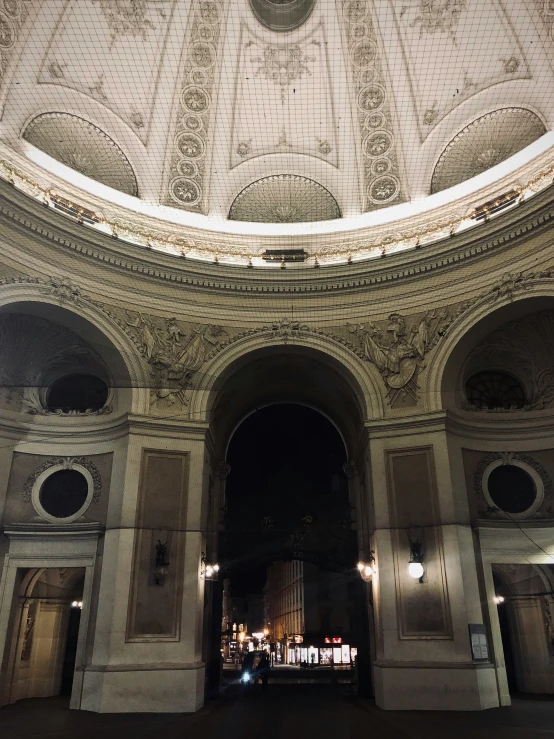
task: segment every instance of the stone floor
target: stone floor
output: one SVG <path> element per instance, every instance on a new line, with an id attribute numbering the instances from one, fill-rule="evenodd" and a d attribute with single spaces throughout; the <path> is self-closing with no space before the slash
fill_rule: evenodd
<path id="1" fill-rule="evenodd" d="M 67 699 L 33 699 L 0 709 L 0 739 L 18 739 L 23 736 L 44 739 L 207 739 L 305 739 L 316 736 L 320 739 L 509 739 L 554 739 L 554 696 L 547 699 L 515 698 L 513 707 L 476 713 L 430 712 L 382 712 L 369 701 L 361 701 L 353 697 L 346 686 L 270 684 L 266 694 L 259 688 L 243 696 L 236 687 L 228 689 L 220 699 L 211 702 L 200 712 L 194 715 L 112 714 L 103 715 L 67 710 Z"/>

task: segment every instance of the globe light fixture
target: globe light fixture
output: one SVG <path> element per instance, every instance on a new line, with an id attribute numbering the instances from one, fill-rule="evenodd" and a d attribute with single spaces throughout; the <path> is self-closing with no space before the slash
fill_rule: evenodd
<path id="1" fill-rule="evenodd" d="M 499 595 L 495 595 L 493 599 L 494 603 L 498 605 L 504 602 L 505 600 L 505 598 L 504 597 Z"/>
<path id="2" fill-rule="evenodd" d="M 411 577 L 415 579 L 421 579 L 424 573 L 423 565 L 419 562 L 410 562 L 408 566 L 408 570 Z"/>

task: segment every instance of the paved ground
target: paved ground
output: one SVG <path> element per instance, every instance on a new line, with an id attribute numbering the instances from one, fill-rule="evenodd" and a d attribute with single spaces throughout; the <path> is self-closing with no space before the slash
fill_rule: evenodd
<path id="1" fill-rule="evenodd" d="M 145 714 L 137 715 L 101 715 L 83 712 L 68 711 L 66 699 L 33 699 L 0 709 L 0 739 L 18 739 L 23 736 L 39 739 L 172 739 L 304 739 L 311 737 L 327 739 L 547 739 L 554 736 L 554 696 L 548 699 L 516 698 L 512 707 L 477 713 L 432 712 L 426 713 L 382 712 L 370 703 L 353 699 L 347 686 L 270 684 L 266 695 L 260 689 L 243 696 L 237 688 L 231 688 L 218 700 L 212 702 L 198 714 L 182 716 Z"/>

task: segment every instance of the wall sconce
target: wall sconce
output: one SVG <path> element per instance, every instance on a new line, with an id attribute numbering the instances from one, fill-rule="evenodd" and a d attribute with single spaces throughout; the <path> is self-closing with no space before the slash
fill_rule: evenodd
<path id="1" fill-rule="evenodd" d="M 156 545 L 155 557 L 154 578 L 155 585 L 160 586 L 164 585 L 167 576 L 169 572 L 169 566 L 170 564 L 168 556 L 168 542 L 163 543 L 159 539 Z"/>
<path id="2" fill-rule="evenodd" d="M 410 560 L 408 566 L 408 571 L 411 577 L 415 579 L 419 579 L 419 583 L 423 583 L 423 576 L 424 572 L 423 561 L 424 560 L 422 543 L 419 540 L 415 541 L 410 540 Z"/>
<path id="3" fill-rule="evenodd" d="M 505 599 L 503 596 L 495 595 L 493 599 L 494 602 L 497 606 L 505 601 Z"/>
<path id="4" fill-rule="evenodd" d="M 83 603 L 84 602 L 75 600 L 71 604 L 71 608 L 76 609 L 80 609 L 81 611 L 83 607 Z"/>
<path id="5" fill-rule="evenodd" d="M 201 579 L 208 580 L 217 580 L 220 568 L 219 564 L 215 563 L 211 564 L 207 563 L 205 553 L 202 553 L 201 560 L 201 564 L 200 575 Z"/>
<path id="6" fill-rule="evenodd" d="M 371 582 L 373 576 L 376 572 L 376 563 L 374 555 L 374 550 L 370 550 L 369 555 L 367 561 L 358 561 L 357 568 L 362 578 L 365 582 Z"/>

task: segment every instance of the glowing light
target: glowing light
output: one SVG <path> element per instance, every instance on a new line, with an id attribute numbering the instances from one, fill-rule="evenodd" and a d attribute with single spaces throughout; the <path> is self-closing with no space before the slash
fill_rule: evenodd
<path id="1" fill-rule="evenodd" d="M 75 600 L 71 603 L 71 607 L 74 608 L 82 609 L 83 605 L 83 603 L 84 602 Z"/>
<path id="2" fill-rule="evenodd" d="M 211 565 L 207 565 L 206 568 L 205 573 L 207 578 L 208 578 L 212 577 L 214 573 L 214 569 Z"/>
<path id="3" fill-rule="evenodd" d="M 505 600 L 506 599 L 502 596 L 495 595 L 493 599 L 494 603 L 498 605 L 504 602 Z"/>
<path id="4" fill-rule="evenodd" d="M 213 570 L 215 573 L 219 572 L 220 566 L 218 564 L 214 564 L 213 566 Z"/>
<path id="5" fill-rule="evenodd" d="M 360 561 L 359 563 L 358 561 L 357 567 L 360 572 L 364 569 L 365 566 L 364 563 Z"/>
<path id="6" fill-rule="evenodd" d="M 370 578 L 368 577 L 372 577 L 373 573 L 373 570 L 371 566 L 370 565 L 366 565 L 364 569 L 364 576 Z"/>
<path id="7" fill-rule="evenodd" d="M 419 562 L 410 562 L 408 566 L 408 570 L 411 577 L 415 579 L 419 579 L 423 576 L 424 570 L 423 565 Z"/>

